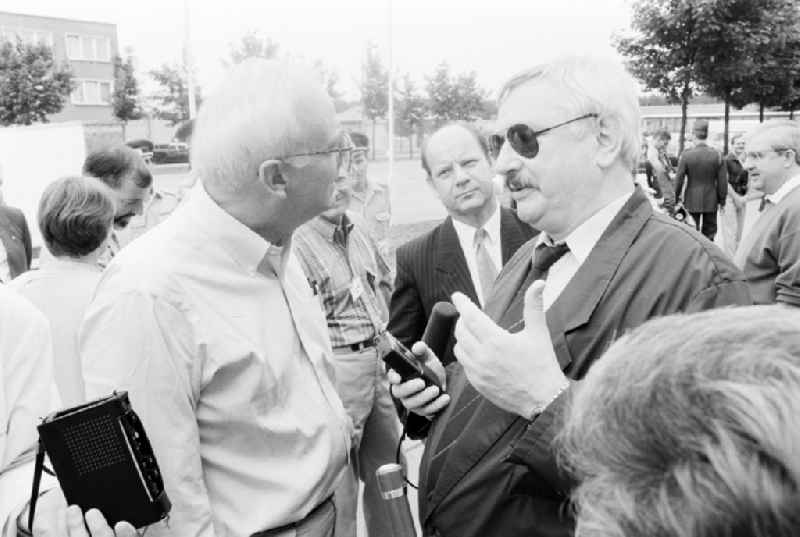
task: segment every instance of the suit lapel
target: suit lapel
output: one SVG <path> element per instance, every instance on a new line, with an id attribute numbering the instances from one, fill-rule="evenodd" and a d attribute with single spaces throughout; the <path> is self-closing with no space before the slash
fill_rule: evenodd
<path id="1" fill-rule="evenodd" d="M 459 291 L 467 295 L 474 303 L 479 304 L 477 293 L 471 278 L 464 253 L 461 247 L 452 219 L 448 217 L 441 226 L 435 253 L 435 265 L 437 273 L 436 281 L 439 285 L 439 290 L 448 300 L 454 292 Z"/>
<path id="2" fill-rule="evenodd" d="M 558 298 L 548 310 L 546 316 L 555 351 L 562 369 L 568 366 L 572 359 L 566 341 L 566 333 L 588 322 L 631 245 L 652 213 L 649 202 L 638 187 L 632 196 L 613 220 L 578 271 Z M 427 499 L 426 512 L 421 514 L 424 521 L 453 488 L 515 422 L 520 418 L 497 407 L 482 397 L 463 433 L 471 438 L 469 443 L 449 452 L 438 476 L 425 476 L 436 479 L 434 492 Z M 517 320 L 507 318 L 509 306 L 516 294 L 526 292 L 521 287 L 527 276 L 536 240 L 531 240 L 522 246 L 513 261 L 504 267 L 493 294 L 485 309 L 487 314 L 505 328 Z M 454 373 L 451 395 L 454 399 L 442 422 L 435 427 L 427 448 L 436 453 L 449 439 L 441 437 L 450 416 L 468 403 L 478 393 L 466 379 L 459 365 Z"/>
<path id="3" fill-rule="evenodd" d="M 592 315 L 606 291 L 625 255 L 647 221 L 653 214 L 649 201 L 638 187 L 631 197 L 611 222 L 585 261 L 556 300 L 547 311 L 546 317 L 561 368 L 566 368 L 572 360 L 566 345 L 566 334 L 589 322 Z"/>
<path id="4" fill-rule="evenodd" d="M 428 516 L 458 481 L 464 476 L 503 433 L 514 420 L 514 416 L 496 407 L 481 397 L 472 385 L 468 382 L 461 366 L 457 364 L 451 373 L 448 388 L 452 401 L 431 432 L 426 448 L 427 454 L 424 467 L 420 471 L 424 482 L 429 488 L 431 483 L 435 488 L 426 500 L 424 517 Z M 499 321 L 501 326 L 507 326 L 510 320 L 504 318 L 507 309 L 526 277 L 530 267 L 530 257 L 535 241 L 531 241 L 522 247 L 514 262 L 504 266 L 502 283 L 495 287 L 494 292 L 487 304 L 485 310 L 490 317 Z M 471 439 L 467 449 L 451 450 L 445 454 L 446 460 L 439 464 L 440 471 L 435 475 L 428 475 L 430 459 L 449 443 L 454 441 L 459 432 L 447 427 L 453 417 L 474 401 L 476 395 L 480 399 L 478 403 L 479 407 L 471 412 L 471 416 L 464 429 L 475 429 L 470 433 Z"/>

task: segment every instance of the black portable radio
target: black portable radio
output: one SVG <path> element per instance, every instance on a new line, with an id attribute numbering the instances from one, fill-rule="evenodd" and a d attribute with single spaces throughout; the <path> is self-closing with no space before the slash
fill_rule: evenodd
<path id="1" fill-rule="evenodd" d="M 138 528 L 154 523 L 166 517 L 171 507 L 154 454 L 141 422 L 129 403 L 127 392 L 122 391 L 69 409 L 56 412 L 46 417 L 38 427 L 40 438 L 30 508 L 29 529 L 32 525 L 36 500 L 46 451 L 62 490 L 69 505 L 77 505 L 85 512 L 92 508 L 98 508 L 111 526 L 123 520 Z"/>

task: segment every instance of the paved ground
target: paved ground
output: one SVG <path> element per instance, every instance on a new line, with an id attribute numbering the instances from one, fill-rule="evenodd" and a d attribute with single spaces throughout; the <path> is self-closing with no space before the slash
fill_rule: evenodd
<path id="1" fill-rule="evenodd" d="M 390 187 L 392 206 L 392 225 L 391 234 L 393 246 L 397 246 L 428 230 L 445 216 L 445 212 L 438 200 L 425 182 L 425 176 L 418 160 L 400 160 L 395 163 L 391 180 L 389 176 L 389 167 L 387 162 L 370 162 L 370 178 L 385 183 L 390 181 Z M 190 172 L 187 165 L 183 164 L 153 165 L 155 188 L 173 191 L 190 181 Z M 408 477 L 411 482 L 418 484 L 418 469 L 424 445 L 418 441 L 406 441 L 402 447 L 408 462 Z M 417 498 L 415 489 L 409 487 L 409 500 L 415 520 L 417 520 Z M 359 537 L 366 535 L 363 519 L 363 514 L 359 508 Z"/>

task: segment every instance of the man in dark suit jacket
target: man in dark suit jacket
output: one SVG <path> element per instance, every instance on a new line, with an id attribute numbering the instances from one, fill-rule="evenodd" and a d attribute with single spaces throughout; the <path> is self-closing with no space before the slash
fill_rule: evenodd
<path id="1" fill-rule="evenodd" d="M 472 264 L 477 265 L 475 249 L 471 243 L 465 246 L 459 237 L 493 223 L 498 226 L 493 239 L 499 242 L 495 246 L 496 273 L 509 260 L 519 247 L 537 233 L 531 227 L 519 220 L 513 211 L 500 207 L 493 191 L 492 174 L 486 140 L 469 125 L 454 124 L 443 127 L 431 135 L 422 151 L 422 163 L 427 175 L 427 180 L 442 201 L 449 214 L 446 220 L 427 233 L 399 247 L 396 253 L 396 273 L 395 287 L 391 301 L 388 331 L 409 347 L 421 337 L 434 304 L 440 301 L 449 301 L 452 294 L 457 291 L 464 293 L 477 304 L 483 303 L 482 298 L 481 283 L 478 271 L 471 268 L 466 256 L 471 256 Z M 448 364 L 453 359 L 451 350 L 441 361 Z"/>
<path id="2" fill-rule="evenodd" d="M 693 216 L 697 228 L 704 235 L 713 241 L 717 230 L 717 208 L 725 206 L 728 184 L 728 172 L 721 155 L 717 150 L 707 145 L 708 122 L 704 120 L 697 120 L 694 125 L 693 130 L 696 141 L 695 145 L 681 154 L 676 175 L 676 200 L 679 204 L 683 200 L 684 207 Z M 682 191 L 686 180 L 686 192 Z"/>
<path id="3" fill-rule="evenodd" d="M 570 479 L 557 465 L 554 438 L 559 429 L 563 403 L 573 381 L 578 381 L 616 338 L 651 318 L 681 311 L 694 311 L 726 305 L 751 303 L 744 277 L 720 251 L 698 233 L 664 215 L 654 213 L 645 195 L 630 183 L 629 171 L 636 156 L 639 120 L 637 94 L 632 80 L 617 63 L 595 58 L 571 58 L 515 76 L 500 93 L 496 169 L 504 176 L 523 220 L 542 230 L 541 236 L 526 243 L 504 267 L 483 314 L 462 295 L 453 296 L 462 317 L 456 329 L 458 363 L 447 374 L 446 394 L 438 395 L 435 387 L 422 391 L 419 379 L 404 383 L 391 371 L 394 393 L 406 407 L 433 420 L 420 469 L 420 520 L 426 537 L 543 537 L 572 535 L 575 527 L 569 509 Z M 523 298 L 535 279 L 546 314 L 523 317 Z M 442 367 L 421 343 L 412 349 L 443 375 Z M 602 108 L 589 104 L 565 106 L 559 103 L 604 103 Z M 564 126 L 576 122 L 575 131 Z"/>
<path id="4" fill-rule="evenodd" d="M 21 210 L 4 204 L 0 195 L 0 247 L 5 252 L 0 252 L 0 267 L 5 268 L 1 258 L 5 257 L 7 271 L 0 272 L 0 282 L 5 282 L 28 270 L 32 259 L 32 248 L 29 230 L 25 217 Z M 2 178 L 0 178 L 0 187 L 2 187 Z"/>

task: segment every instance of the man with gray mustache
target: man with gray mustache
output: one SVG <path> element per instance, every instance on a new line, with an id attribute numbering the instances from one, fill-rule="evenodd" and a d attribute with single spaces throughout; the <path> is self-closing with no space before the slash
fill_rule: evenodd
<path id="1" fill-rule="evenodd" d="M 617 62 L 595 58 L 567 57 L 530 69 L 511 79 L 501 91 L 495 134 L 491 137 L 496 172 L 504 176 L 520 218 L 542 232 L 525 244 L 503 268 L 483 309 L 485 314 L 458 292 L 452 298 L 461 315 L 455 331 L 457 364 L 445 374 L 440 362 L 421 342 L 411 350 L 441 375 L 446 394 L 415 379 L 403 383 L 395 372 L 388 373 L 393 393 L 408 410 L 431 420 L 420 472 L 420 522 L 427 537 L 549 537 L 573 535 L 574 523 L 568 502 L 573 482 L 557 465 L 552 438 L 559 432 L 566 396 L 617 336 L 653 317 L 684 311 L 695 311 L 752 301 L 742 274 L 718 248 L 694 230 L 654 211 L 644 193 L 633 185 L 629 174 L 639 149 L 639 111 L 634 81 Z M 547 313 L 523 318 L 525 300 Z"/>

